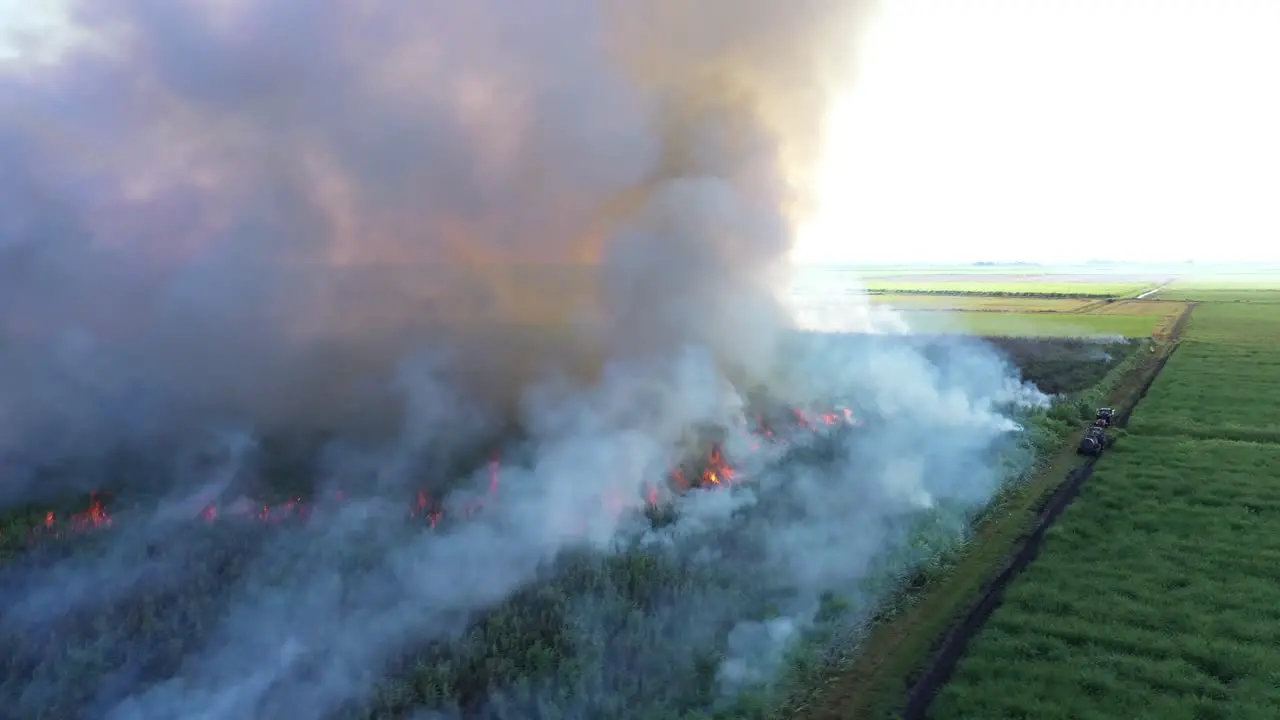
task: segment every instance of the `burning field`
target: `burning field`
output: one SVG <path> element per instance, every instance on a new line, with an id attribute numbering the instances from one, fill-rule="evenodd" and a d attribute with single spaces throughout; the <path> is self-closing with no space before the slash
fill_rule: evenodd
<path id="1" fill-rule="evenodd" d="M 791 229 L 812 201 L 808 178 L 828 88 L 841 79 L 862 9 L 838 0 L 704 2 L 451 3 L 119 1 L 69 4 L 67 41 L 0 69 L 0 146 L 0 508 L 1 715 L 131 720 L 376 717 L 573 718 L 746 717 L 766 711 L 797 665 L 840 656 L 905 578 L 964 539 L 971 517 L 1032 466 L 1047 397 L 1022 378 L 1007 354 L 977 339 L 912 337 L 888 312 L 853 312 L 857 333 L 805 333 L 785 301 Z"/>
<path id="2" fill-rule="evenodd" d="M 0 630 L 6 697 L 20 707 L 115 717 L 186 717 L 225 707 L 225 716 L 398 717 L 424 710 L 468 717 L 604 717 L 677 716 L 719 707 L 740 709 L 774 685 L 796 653 L 840 652 L 914 568 L 963 539 L 970 519 L 999 487 L 1031 466 L 1033 448 L 1012 418 L 1029 414 L 1044 398 L 1013 380 L 995 353 L 973 341 L 923 351 L 904 339 L 845 338 L 843 353 L 825 341 L 809 349 L 811 361 L 854 365 L 856 378 L 894 351 L 943 376 L 980 362 L 997 384 L 978 394 L 971 371 L 901 388 L 889 399 L 878 385 L 846 386 L 846 404 L 808 410 L 738 401 L 667 436 L 612 423 L 606 408 L 627 417 L 639 406 L 618 406 L 620 387 L 586 389 L 562 433 L 504 428 L 494 443 L 434 446 L 423 440 L 373 449 L 355 446 L 351 436 L 296 439 L 227 432 L 207 436 L 208 446 L 182 449 L 137 445 L 77 465 L 67 457 L 27 467 L 29 484 L 68 487 L 59 477 L 97 476 L 116 486 L 79 504 L 27 512 L 4 528 L 9 557 L 0 576 L 7 607 Z"/>

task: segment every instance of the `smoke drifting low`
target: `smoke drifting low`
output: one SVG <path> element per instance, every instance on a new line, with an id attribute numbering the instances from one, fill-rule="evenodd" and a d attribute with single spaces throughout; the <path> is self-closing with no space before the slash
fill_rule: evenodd
<path id="1" fill-rule="evenodd" d="M 792 217 L 804 208 L 803 175 L 815 152 L 827 86 L 841 78 L 864 8 L 847 0 L 473 2 L 104 0 L 72 4 L 74 20 L 93 34 L 51 64 L 6 67 L 0 77 L 0 507 L 102 488 L 150 498 L 89 552 L 16 562 L 0 577 L 0 643 L 15 648 L 3 706 L 122 718 L 323 718 L 366 702 L 377 680 L 417 643 L 471 643 L 469 622 L 531 586 L 590 565 L 595 580 L 553 603 L 576 653 L 576 674 L 540 672 L 529 684 L 493 677 L 452 710 L 478 717 L 634 717 L 642 694 L 653 716 L 718 700 L 687 696 L 671 678 L 696 677 L 709 660 L 723 693 L 774 677 L 785 649 L 816 619 L 825 594 L 876 595 L 860 584 L 932 509 L 980 507 L 996 488 L 1017 428 L 1008 409 L 1044 401 L 989 349 L 969 344 L 927 350 L 902 338 L 810 337 L 797 332 L 783 296 Z M 183 529 L 211 501 L 284 476 L 301 478 L 309 493 L 340 488 L 359 497 L 322 523 L 228 542 Z M 663 494 L 678 520 L 657 528 L 640 514 L 652 484 L 689 455 L 692 435 L 711 428 L 748 483 L 724 493 Z M 756 451 L 744 418 L 759 405 L 813 408 L 843 404 L 880 420 L 866 431 Z M 428 481 L 451 517 L 462 517 L 500 472 L 502 495 L 474 518 L 426 534 L 386 520 L 399 495 Z M 84 618 L 130 604 L 141 591 L 187 598 L 162 613 L 184 643 L 144 643 L 144 629 L 121 620 L 83 641 Z M 607 571 L 617 557 L 646 558 L 642 567 L 679 568 L 646 597 Z M 79 650 L 22 641 L 37 628 Z"/>

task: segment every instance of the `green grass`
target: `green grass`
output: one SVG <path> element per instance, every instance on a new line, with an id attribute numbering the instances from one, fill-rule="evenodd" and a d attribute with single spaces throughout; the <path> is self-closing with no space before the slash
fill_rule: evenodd
<path id="1" fill-rule="evenodd" d="M 1280 368 L 1280 308 L 1262 304 L 1212 303 L 1197 307 L 1186 330 L 1184 343 L 1168 364 L 1132 424 L 1134 432 L 1203 438 L 1212 437 L 1255 441 L 1280 442 Z"/>
<path id="2" fill-rule="evenodd" d="M 868 296 L 872 303 L 890 305 L 907 310 L 968 310 L 993 312 L 1071 312 L 1085 307 L 1095 301 L 1084 298 L 1033 298 L 998 296 L 894 293 Z"/>
<path id="3" fill-rule="evenodd" d="M 932 709 L 934 718 L 1273 718 L 1280 703 L 1280 589 L 1275 568 L 1280 561 L 1280 482 L 1280 428 L 1275 411 L 1280 401 L 1280 313 L 1260 303 L 1224 302 L 1199 305 L 1183 341 L 1133 418 L 1131 432 L 1100 463 L 1082 495 L 1051 531 L 1042 555 L 1011 588 Z"/>
<path id="4" fill-rule="evenodd" d="M 1085 314 L 963 311 L 948 313 L 904 310 L 902 314 L 913 330 L 926 333 L 945 333 L 968 334 L 995 337 L 1101 337 L 1106 336 L 1149 337 L 1166 318 L 1161 316 Z"/>
<path id="5" fill-rule="evenodd" d="M 934 707 L 935 719 L 970 718 L 1274 718 L 1280 695 L 1280 584 L 1275 583 L 1275 566 L 1280 560 L 1280 483 L 1274 482 L 1273 469 L 1280 466 L 1280 446 L 1151 437 L 1122 441 L 1060 523 L 1052 529 L 1042 557 L 1015 583 Z"/>
<path id="6" fill-rule="evenodd" d="M 1280 304 L 1280 278 L 1267 275 L 1253 277 L 1247 276 L 1238 276 L 1214 280 L 1198 279 L 1179 280 L 1156 294 L 1154 298 L 1165 300 L 1198 301 L 1207 302 L 1243 302 Z"/>
<path id="7" fill-rule="evenodd" d="M 902 293 L 920 292 L 927 293 L 950 293 L 989 294 L 994 293 L 1072 297 L 1123 297 L 1136 294 L 1154 286 L 1149 283 L 1099 282 L 1051 282 L 1011 277 L 1007 280 L 991 281 L 972 281 L 932 280 L 922 276 L 919 280 L 880 280 L 873 278 L 866 280 L 866 288 L 871 291 Z"/>
<path id="8" fill-rule="evenodd" d="M 1280 442 L 1280 412 L 1280 354 L 1269 348 L 1187 341 L 1170 360 L 1144 404 L 1142 412 L 1135 415 L 1131 424 L 1132 431 L 1143 434 L 1176 435 L 1198 438 L 1220 438 L 1255 441 Z"/>
<path id="9" fill-rule="evenodd" d="M 1261 303 L 1208 303 L 1198 306 L 1187 328 L 1186 339 L 1190 341 L 1235 347 L 1250 347 L 1274 349 L 1280 351 L 1280 308 Z"/>

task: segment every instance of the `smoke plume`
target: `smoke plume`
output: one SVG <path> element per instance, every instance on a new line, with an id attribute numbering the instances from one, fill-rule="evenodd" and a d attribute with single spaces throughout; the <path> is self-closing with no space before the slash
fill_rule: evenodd
<path id="1" fill-rule="evenodd" d="M 856 4 L 826 0 L 782 4 L 766 0 L 705 5 L 567 0 L 548 4 L 344 2 L 328 7 L 292 0 L 257 3 L 114 1 L 74 4 L 74 18 L 94 34 L 51 66 L 21 67 L 4 75 L 2 289 L 6 335 L 38 334 L 47 345 L 5 375 L 8 412 L 84 427 L 64 440 L 95 435 L 93 416 L 76 402 L 100 403 L 131 384 L 151 387 L 155 402 L 277 425 L 334 422 L 364 405 L 368 378 L 385 375 L 412 347 L 447 344 L 466 356 L 466 383 L 491 403 L 513 402 L 529 378 L 551 366 L 577 374 L 598 372 L 602 358 L 652 353 L 694 342 L 713 350 L 717 362 L 749 366 L 782 320 L 773 297 L 777 267 L 788 251 L 788 217 L 800 201 L 795 185 L 813 152 L 826 86 L 848 62 Z"/>
<path id="2" fill-rule="evenodd" d="M 1002 480 L 996 454 L 1019 429 L 1008 413 L 1030 392 L 990 349 L 965 343 L 927 351 L 900 338 L 835 338 L 797 333 L 784 295 L 791 223 L 801 212 L 828 89 L 843 78 L 864 9 L 856 0 L 555 0 L 551 2 L 100 0 L 68 6 L 79 40 L 54 58 L 0 67 L 0 508 L 104 488 L 135 499 L 105 537 L 74 553 L 31 553 L 0 575 L 0 640 L 12 650 L 3 707 L 107 718 L 317 718 L 358 711 L 419 647 L 417 700 L 448 664 L 429 653 L 488 642 L 474 622 L 517 598 L 562 620 L 547 653 L 574 656 L 574 673 L 540 664 L 527 683 L 493 671 L 484 687 L 453 690 L 430 711 L 496 718 L 678 717 L 677 709 L 712 705 L 774 675 L 831 592 L 871 598 L 864 581 L 934 508 L 982 506 Z M 746 418 L 757 402 L 806 408 L 842 403 L 883 419 L 875 428 L 755 453 L 735 470 L 753 483 L 720 493 L 664 494 L 679 520 L 661 527 L 644 518 L 645 492 L 713 428 L 727 453 L 747 456 Z M 340 489 L 356 497 L 317 524 L 227 537 L 186 527 L 202 508 L 252 487 L 298 481 L 315 498 Z M 472 518 L 427 534 L 395 521 L 399 495 L 427 483 L 449 517 L 463 517 L 501 482 L 500 496 Z M 610 572 L 620 557 L 658 574 L 647 592 Z M 718 694 L 692 697 L 676 679 L 703 676 L 709 659 Z M 598 578 L 565 592 L 556 577 Z M 378 697 L 401 713 L 414 704 Z"/>

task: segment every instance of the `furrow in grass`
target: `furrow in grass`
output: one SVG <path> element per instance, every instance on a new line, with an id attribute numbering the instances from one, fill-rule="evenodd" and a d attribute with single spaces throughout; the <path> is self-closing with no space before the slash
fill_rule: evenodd
<path id="1" fill-rule="evenodd" d="M 1280 662 L 1280 588 L 1274 569 L 1280 561 L 1280 488 L 1266 468 L 1280 467 L 1280 446 L 1138 435 L 1098 466 L 1093 480 L 1049 535 L 1042 556 L 1016 582 L 934 705 L 934 718 L 958 718 L 1051 717 L 1274 717 Z"/>

